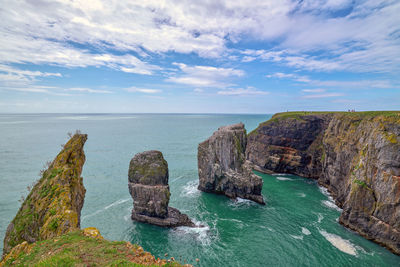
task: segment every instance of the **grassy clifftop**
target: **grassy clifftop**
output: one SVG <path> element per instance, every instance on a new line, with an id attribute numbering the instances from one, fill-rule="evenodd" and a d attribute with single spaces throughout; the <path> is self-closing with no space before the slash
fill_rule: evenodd
<path id="1" fill-rule="evenodd" d="M 172 260 L 165 260 L 157 259 L 149 253 L 144 251 L 142 247 L 123 241 L 108 241 L 102 238 L 100 234 L 96 228 L 85 228 L 87 229 L 71 232 L 60 236 L 30 244 L 24 242 L 15 247 L 0 263 L 0 267 L 7 266 L 35 266 L 39 267 L 50 266 L 144 266 L 182 266 Z"/>

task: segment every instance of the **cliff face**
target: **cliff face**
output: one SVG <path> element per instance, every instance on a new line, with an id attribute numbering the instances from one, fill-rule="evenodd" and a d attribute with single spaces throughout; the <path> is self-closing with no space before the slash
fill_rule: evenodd
<path id="1" fill-rule="evenodd" d="M 223 194 L 231 198 L 239 197 L 249 199 L 264 205 L 263 198 L 261 194 L 262 186 L 262 179 L 253 173 L 249 164 L 245 159 L 245 152 L 247 141 L 245 129 L 243 123 L 221 127 L 207 140 L 199 144 L 198 149 L 198 160 L 199 182 L 198 189 L 207 192 Z"/>
<path id="2" fill-rule="evenodd" d="M 257 165 L 259 170 L 269 170 L 278 172 L 289 173 L 317 179 L 320 184 L 328 188 L 343 211 L 340 217 L 340 223 L 358 232 L 365 237 L 385 246 L 397 254 L 400 254 L 400 112 L 362 112 L 360 113 L 285 113 L 275 115 L 270 122 L 263 123 L 255 131 L 250 134 L 248 147 L 246 153 L 247 158 Z M 297 145 L 304 141 L 304 146 Z"/>
<path id="3" fill-rule="evenodd" d="M 3 254 L 7 254 L 15 246 L 25 241 L 31 243 L 50 238 L 66 233 L 70 231 L 79 229 L 80 225 L 80 214 L 83 204 L 86 190 L 83 185 L 81 174 L 85 158 L 83 147 L 87 139 L 87 135 L 81 134 L 75 134 L 64 146 L 62 150 L 53 161 L 40 179 L 33 188 L 22 205 L 17 214 L 8 227 L 5 236 Z"/>
<path id="4" fill-rule="evenodd" d="M 136 221 L 143 222 L 165 227 L 190 226 L 194 226 L 194 224 L 187 215 L 181 213 L 176 209 L 168 207 L 170 195 L 168 180 L 169 176 L 168 171 L 168 165 L 161 152 L 152 150 L 136 154 L 132 159 L 130 163 L 128 178 L 129 182 L 129 191 L 133 199 L 134 207 L 131 218 Z"/>
<path id="5" fill-rule="evenodd" d="M 332 116 L 329 114 L 323 115 L 312 115 L 299 117 L 273 118 L 271 120 L 261 124 L 256 130 L 249 134 L 246 155 L 247 159 L 256 165 L 260 171 L 286 172 L 295 173 L 301 176 L 314 178 L 318 178 L 322 169 L 322 164 L 320 159 L 322 154 L 322 147 L 321 143 L 324 132 Z"/>

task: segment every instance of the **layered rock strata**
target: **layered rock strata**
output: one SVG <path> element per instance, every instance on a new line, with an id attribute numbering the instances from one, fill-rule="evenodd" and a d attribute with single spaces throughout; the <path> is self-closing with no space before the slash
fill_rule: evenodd
<path id="1" fill-rule="evenodd" d="M 259 170 L 273 171 L 293 174 L 318 179 L 318 183 L 328 188 L 338 204 L 343 210 L 339 220 L 340 223 L 356 231 L 365 237 L 386 247 L 395 253 L 400 255 L 400 112 L 320 113 L 312 113 L 306 114 L 298 112 L 277 114 L 269 121 L 263 123 L 249 135 L 246 157 L 256 165 Z"/>
<path id="2" fill-rule="evenodd" d="M 198 145 L 198 162 L 199 184 L 198 189 L 205 192 L 223 194 L 231 198 L 242 198 L 249 199 L 261 204 L 265 204 L 261 193 L 263 182 L 261 178 L 252 172 L 251 164 L 245 160 L 245 153 L 247 140 L 246 133 L 243 123 L 239 123 L 233 125 L 221 127 L 209 138 Z"/>
<path id="3" fill-rule="evenodd" d="M 152 150 L 140 153 L 135 155 L 130 162 L 129 171 L 129 191 L 133 199 L 132 219 L 138 221 L 165 227 L 194 226 L 194 224 L 187 215 L 180 213 L 176 208 L 168 207 L 170 196 L 168 181 L 169 176 L 168 171 L 168 165 L 161 152 Z"/>
<path id="4" fill-rule="evenodd" d="M 36 184 L 24 201 L 17 214 L 8 227 L 5 235 L 4 244 L 3 255 L 9 253 L 13 247 L 23 242 L 32 243 L 37 241 L 55 237 L 80 228 L 80 214 L 84 201 L 85 191 L 81 175 L 83 165 L 85 161 L 85 156 L 83 148 L 88 136 L 84 134 L 75 134 L 64 146 L 62 150 L 44 172 L 41 178 Z"/>

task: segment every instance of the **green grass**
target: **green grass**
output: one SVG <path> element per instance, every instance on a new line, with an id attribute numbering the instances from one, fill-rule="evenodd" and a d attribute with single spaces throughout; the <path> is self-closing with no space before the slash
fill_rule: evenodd
<path id="1" fill-rule="evenodd" d="M 126 245 L 129 243 L 122 241 L 108 241 L 104 239 L 93 238 L 84 236 L 81 231 L 75 231 L 55 238 L 37 242 L 31 245 L 29 253 L 21 252 L 13 258 L 8 259 L 4 266 L 34 266 L 38 267 L 51 266 L 136 266 L 134 267 L 142 266 L 149 254 L 143 251 L 140 247 L 136 245 L 129 247 Z M 163 266 L 181 266 L 179 263 L 171 262 Z"/>
<path id="2" fill-rule="evenodd" d="M 333 115 L 339 114 L 349 118 L 355 120 L 354 124 L 358 124 L 363 119 L 372 118 L 380 116 L 383 116 L 387 118 L 393 118 L 400 121 L 400 111 L 367 111 L 357 112 L 335 111 L 292 111 L 290 112 L 283 112 L 274 114 L 270 120 L 260 123 L 256 129 L 249 133 L 249 135 L 256 134 L 258 129 L 263 126 L 286 119 L 293 119 L 297 120 L 302 121 L 304 120 L 304 116 L 315 115 L 330 115 L 335 114 Z"/>

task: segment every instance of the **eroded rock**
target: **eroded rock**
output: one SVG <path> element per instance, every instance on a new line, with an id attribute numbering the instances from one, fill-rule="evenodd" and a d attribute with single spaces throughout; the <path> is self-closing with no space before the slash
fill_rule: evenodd
<path id="1" fill-rule="evenodd" d="M 80 214 L 84 201 L 85 191 L 81 174 L 85 158 L 83 147 L 87 139 L 87 134 L 75 134 L 64 146 L 62 150 L 44 172 L 42 177 L 33 188 L 23 203 L 17 214 L 8 227 L 5 236 L 3 254 L 4 255 L 10 252 L 12 248 L 24 242 L 30 243 L 55 237 L 80 228 Z"/>
<path id="2" fill-rule="evenodd" d="M 318 179 L 318 183 L 327 188 L 343 211 L 339 219 L 340 223 L 356 231 L 365 237 L 386 247 L 395 253 L 400 255 L 400 112 L 354 112 L 322 113 L 288 112 L 274 115 L 272 119 L 263 123 L 254 131 L 250 134 L 246 154 L 248 159 L 260 170 L 288 173 Z"/>
<path id="3" fill-rule="evenodd" d="M 231 198 L 242 198 L 249 199 L 261 204 L 265 204 L 261 193 L 263 182 L 261 178 L 252 172 L 251 164 L 245 160 L 245 153 L 247 140 L 246 133 L 243 123 L 240 123 L 228 126 L 221 127 L 209 138 L 205 141 L 199 144 L 198 149 L 198 161 L 199 183 L 198 189 L 205 192 L 223 194 Z"/>
<path id="4" fill-rule="evenodd" d="M 129 191 L 133 199 L 132 219 L 138 221 L 165 227 L 194 226 L 194 224 L 187 215 L 181 213 L 176 209 L 168 207 L 170 195 L 168 180 L 168 165 L 160 151 L 153 150 L 136 154 L 130 162 L 128 178 L 129 182 Z"/>

